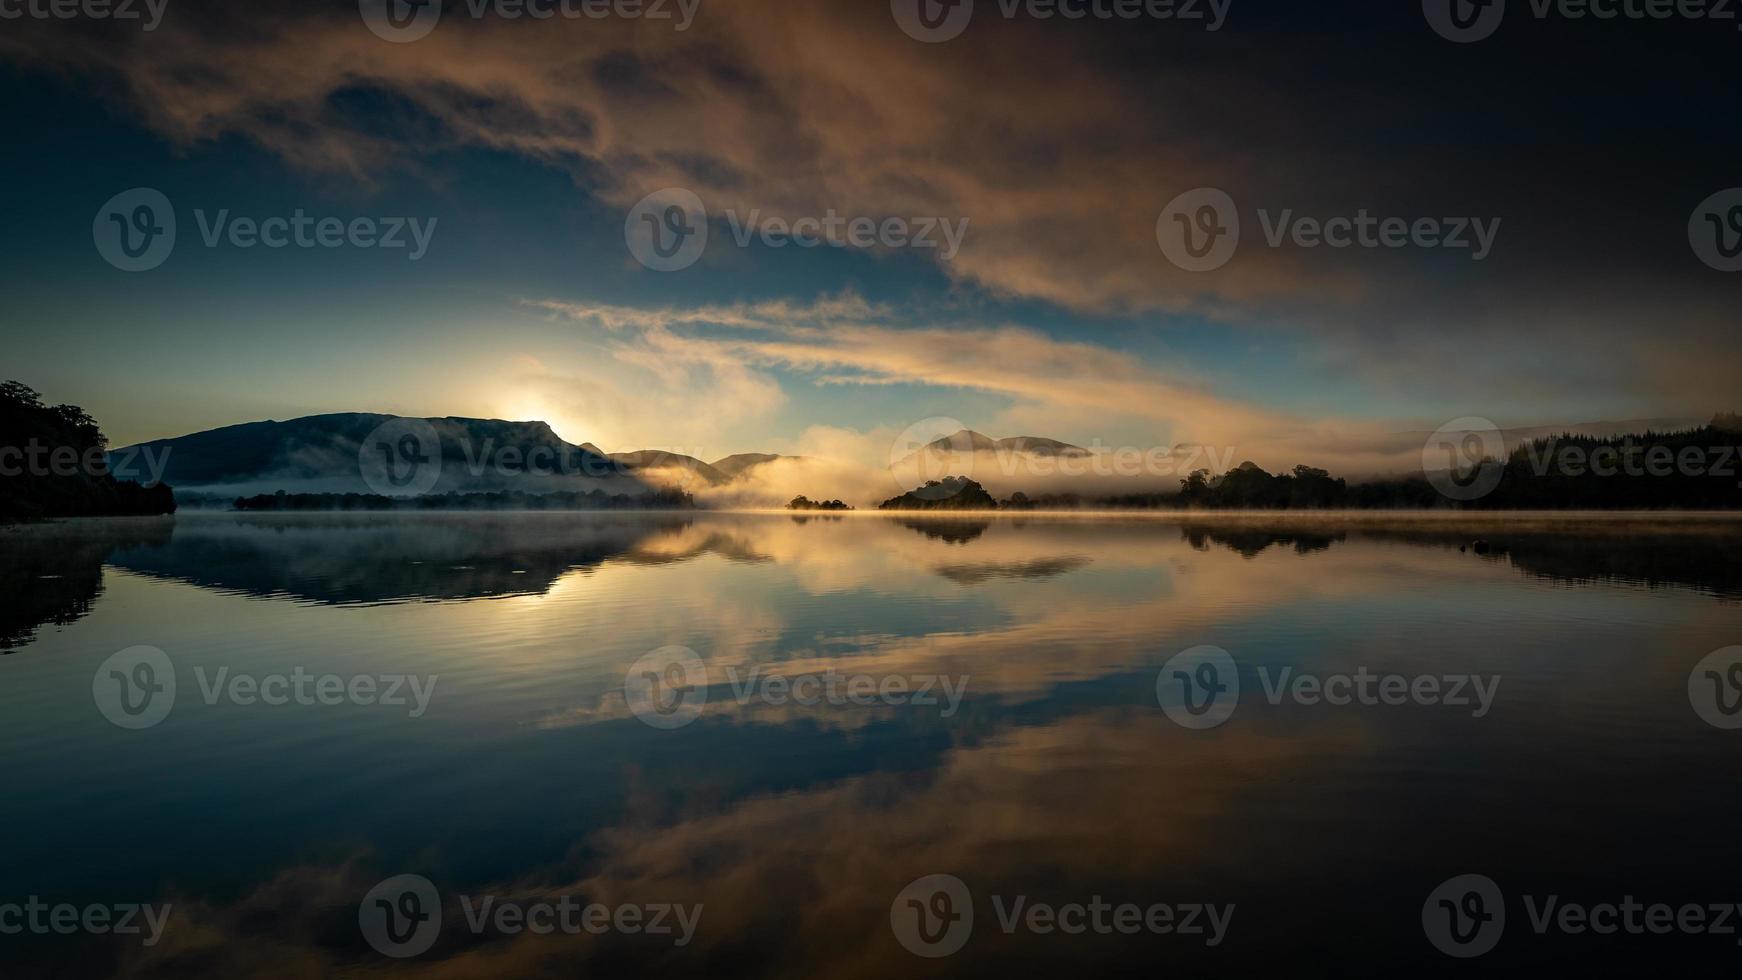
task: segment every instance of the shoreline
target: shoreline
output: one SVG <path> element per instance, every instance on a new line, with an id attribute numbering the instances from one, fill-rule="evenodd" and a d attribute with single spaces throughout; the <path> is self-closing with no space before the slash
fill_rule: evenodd
<path id="1" fill-rule="evenodd" d="M 303 510 L 257 511 L 187 508 L 170 515 L 97 515 L 51 518 L 38 521 L 0 523 L 0 528 L 11 529 L 94 522 L 160 522 L 217 517 L 280 518 L 339 516 L 356 518 L 425 516 L 458 517 L 535 515 L 548 518 L 634 516 L 777 516 L 801 519 L 828 518 L 892 518 L 948 521 L 983 520 L 1125 520 L 1177 523 L 1329 523 L 1375 525 L 1394 523 L 1413 526 L 1578 524 L 1742 525 L 1742 510 L 1690 511 L 1641 510 L 1513 511 L 1377 510 L 1107 510 L 1073 509 L 991 510 L 906 510 L 794 511 L 781 508 L 706 508 L 566 510 L 513 509 L 348 510 Z"/>

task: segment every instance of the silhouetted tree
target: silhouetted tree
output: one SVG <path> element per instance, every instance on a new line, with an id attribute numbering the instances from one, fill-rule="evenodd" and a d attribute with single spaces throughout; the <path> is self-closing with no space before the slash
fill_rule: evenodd
<path id="1" fill-rule="evenodd" d="M 168 514 L 176 509 L 172 490 L 163 484 L 145 487 L 134 481 L 117 481 L 109 472 L 105 455 L 107 441 L 95 419 L 81 408 L 71 405 L 46 406 L 37 391 L 15 380 L 0 384 L 0 522 L 81 516 Z"/>

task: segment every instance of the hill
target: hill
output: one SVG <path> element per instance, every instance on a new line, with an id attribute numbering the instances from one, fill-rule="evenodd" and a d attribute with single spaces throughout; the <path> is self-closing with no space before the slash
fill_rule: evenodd
<path id="1" fill-rule="evenodd" d="M 599 489 L 609 493 L 645 494 L 655 488 L 635 475 L 637 466 L 561 440 L 546 423 L 463 418 L 406 419 L 373 413 L 337 413 L 286 420 L 245 423 L 122 448 L 109 454 L 118 473 L 126 475 L 147 460 L 163 460 L 163 480 L 185 489 L 223 492 L 231 496 L 285 491 L 311 493 L 383 492 L 426 493 L 507 491 L 544 492 Z M 421 476 L 414 485 L 397 480 L 405 474 Z M 396 476 L 393 487 L 380 486 L 384 474 Z"/>
<path id="2" fill-rule="evenodd" d="M 801 460 L 805 457 L 785 456 L 767 453 L 744 453 L 725 457 L 714 461 L 711 465 L 729 479 L 733 480 L 758 467 L 782 459 Z"/>
<path id="3" fill-rule="evenodd" d="M 976 431 L 964 428 L 954 433 L 937 439 L 894 463 L 898 466 L 916 461 L 923 454 L 930 457 L 985 453 L 1002 455 L 1023 454 L 1040 457 L 1056 457 L 1081 458 L 1093 455 L 1090 450 L 1050 438 L 1031 436 L 1015 436 L 996 440 Z"/>
<path id="4" fill-rule="evenodd" d="M 610 454 L 608 458 L 628 471 L 670 469 L 676 469 L 692 472 L 713 487 L 729 483 L 732 477 L 709 464 L 688 455 L 658 450 L 639 451 Z"/>

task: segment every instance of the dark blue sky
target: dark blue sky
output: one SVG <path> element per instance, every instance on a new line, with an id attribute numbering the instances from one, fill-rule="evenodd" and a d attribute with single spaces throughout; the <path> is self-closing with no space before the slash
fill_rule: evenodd
<path id="1" fill-rule="evenodd" d="M 247 10 L 172 0 L 159 29 L 25 19 L 0 47 L 7 143 L 0 160 L 13 195 L 3 247 L 5 374 L 92 410 L 118 444 L 254 419 L 353 410 L 549 419 L 564 436 L 618 450 L 662 445 L 712 456 L 763 449 L 848 451 L 929 416 L 948 416 L 998 436 L 1030 431 L 1088 445 L 1217 440 L 1304 459 L 1469 414 L 1509 425 L 1709 414 L 1734 390 L 1736 275 L 1707 268 L 1689 245 L 1689 216 L 1707 196 L 1738 185 L 1734 22 L 1539 19 L 1517 0 L 1492 38 L 1460 45 L 1435 35 L 1419 5 L 1234 3 L 1219 31 L 1155 17 L 1119 22 L 1007 19 L 987 0 L 960 38 L 926 45 L 903 35 L 888 3 L 702 5 L 687 32 L 641 20 L 513 22 L 451 4 L 429 38 L 394 44 L 370 34 L 354 3 L 261 5 Z M 960 254 L 947 262 L 934 249 L 737 246 L 730 224 L 753 212 L 790 219 L 826 214 L 969 221 Z M 1497 221 L 1492 254 L 1422 246 L 1340 249 L 1265 242 L 1264 225 L 1283 213 L 1322 220 L 1364 212 L 1383 217 Z M 434 229 L 421 259 L 403 249 L 206 246 L 201 220 L 292 216 L 411 219 Z M 1184 272 L 1156 244 L 1158 213 L 1196 186 L 1226 190 L 1242 217 L 1240 252 L 1222 269 Z M 636 262 L 624 234 L 639 199 L 663 186 L 695 190 L 710 215 L 710 243 L 694 266 L 660 273 Z M 139 186 L 163 192 L 178 222 L 174 252 L 149 272 L 122 272 L 101 257 L 92 224 L 112 196 Z"/>

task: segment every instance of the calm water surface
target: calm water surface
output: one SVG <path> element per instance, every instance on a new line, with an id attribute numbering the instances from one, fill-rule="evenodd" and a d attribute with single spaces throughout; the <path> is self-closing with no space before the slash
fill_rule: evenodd
<path id="1" fill-rule="evenodd" d="M 1326 967 L 1436 976 L 1520 964 L 1580 974 L 1705 973 L 1742 962 L 1736 934 L 1537 934 L 1524 901 L 1742 903 L 1737 823 L 1742 734 L 1705 723 L 1690 704 L 1689 674 L 1708 653 L 1742 642 L 1742 569 L 1736 524 L 1703 520 L 1459 526 L 1443 520 L 794 517 L 762 514 L 255 517 L 195 515 L 0 530 L 0 902 L 172 903 L 161 941 L 0 934 L 0 974 L 31 976 L 414 976 L 1073 974 L 1189 975 Z M 625 930 L 575 935 L 472 930 L 461 900 L 703 906 L 690 942 Z M 1223 934 L 1044 932 L 1001 920 L 1019 896 L 1027 904 L 1234 905 Z M 1326 703 L 1266 695 L 1286 667 L 1289 676 L 1497 677 L 1490 705 Z M 1423 905 L 1442 881 L 1485 874 L 1505 893 L 1505 932 L 1492 954 L 1467 962 L 1443 956 L 1424 936 Z M 432 685 L 425 705 L 253 703 L 205 687 L 221 676 L 415 676 Z M 379 954 L 359 930 L 359 906 L 378 882 L 404 873 L 426 877 L 440 893 L 433 946 L 403 961 Z M 177 697 L 162 723 L 135 731 L 111 723 L 93 696 L 108 657 L 136 645 L 160 649 L 173 665 Z M 1157 704 L 1170 657 L 1207 644 L 1236 660 L 1242 694 L 1220 727 L 1186 728 Z M 953 956 L 919 958 L 897 937 L 903 918 L 963 911 L 902 890 L 938 873 L 961 880 L 974 921 Z M 643 655 L 674 646 L 692 651 L 707 675 L 678 700 L 659 661 L 652 718 L 624 684 Z M 932 685 L 930 697 L 791 698 L 794 680 Z"/>

